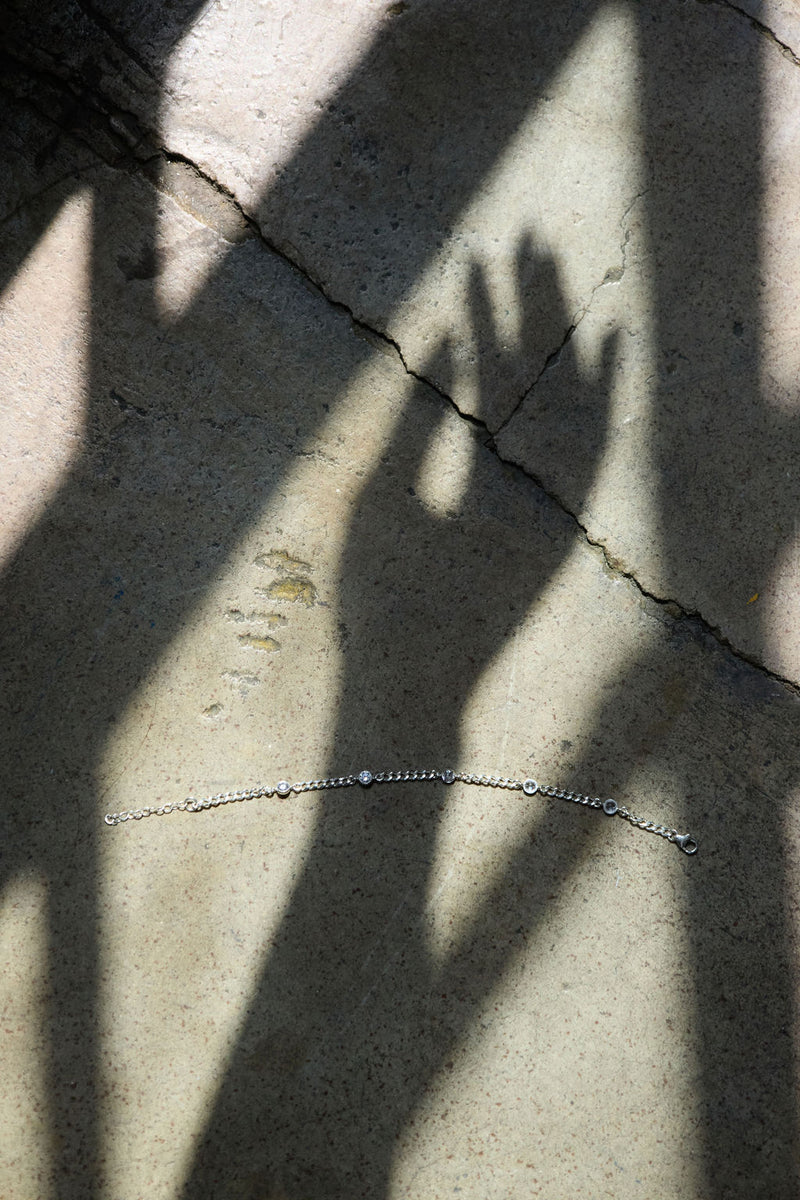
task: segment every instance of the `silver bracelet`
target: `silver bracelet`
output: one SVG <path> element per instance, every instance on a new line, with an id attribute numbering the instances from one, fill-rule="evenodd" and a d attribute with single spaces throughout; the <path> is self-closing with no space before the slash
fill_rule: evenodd
<path id="1" fill-rule="evenodd" d="M 438 781 L 451 786 L 455 782 L 522 792 L 529 797 L 539 794 L 543 796 L 570 801 L 584 806 L 602 810 L 607 816 L 620 816 L 636 827 L 663 837 L 690 855 L 696 853 L 699 844 L 691 836 L 635 815 L 611 798 L 604 800 L 540 783 L 530 778 L 522 780 L 464 773 L 451 770 L 419 770 L 371 772 L 365 769 L 357 774 L 291 783 L 281 780 L 275 786 L 257 785 L 244 791 L 220 793 L 203 798 L 189 797 L 182 801 L 159 806 L 106 814 L 105 824 L 112 826 L 154 815 L 162 816 L 176 811 L 197 812 L 222 805 L 276 795 L 286 799 L 290 794 L 357 786 L 367 788 L 375 784 L 426 781 Z"/>

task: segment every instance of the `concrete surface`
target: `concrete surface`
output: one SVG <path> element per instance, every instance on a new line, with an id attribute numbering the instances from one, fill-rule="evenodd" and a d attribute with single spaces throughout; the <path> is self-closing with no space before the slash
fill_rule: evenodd
<path id="1" fill-rule="evenodd" d="M 798 108 L 797 18 L 792 5 L 535 3 L 239 4 L 55 3 L 31 9 L 19 0 L 4 11 L 0 332 L 3 645 L 0 939 L 0 1197 L 12 1200 L 432 1200 L 437 1197 L 781 1200 L 798 1195 L 797 1033 L 800 655 L 797 540 Z M 553 783 L 604 797 L 699 840 L 696 857 L 630 824 L 564 801 L 460 784 L 373 785 L 104 825 L 103 815 L 282 779 L 446 766 Z"/>

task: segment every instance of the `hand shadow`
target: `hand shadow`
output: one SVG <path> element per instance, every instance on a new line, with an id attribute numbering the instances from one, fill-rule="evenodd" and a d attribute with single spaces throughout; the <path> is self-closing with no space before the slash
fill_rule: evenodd
<path id="1" fill-rule="evenodd" d="M 439 823 L 449 795 L 443 784 L 358 787 L 322 795 L 316 831 L 216 1099 L 184 1196 L 188 1198 L 386 1197 L 397 1141 L 517 948 L 548 909 L 548 895 L 585 855 L 598 825 L 578 823 L 537 851 L 537 870 L 531 870 L 531 843 L 514 850 L 507 870 L 445 963 L 436 962 L 430 950 L 429 891 Z M 414 387 L 385 454 L 374 468 L 354 507 L 340 578 L 340 616 L 347 647 L 330 772 L 443 767 L 462 764 L 460 727 L 465 701 L 570 549 L 574 526 L 517 472 L 501 466 L 477 433 L 421 385 Z M 462 498 L 457 512 L 438 512 L 421 479 L 450 422 L 463 464 Z M 598 427 L 605 423 L 608 388 L 604 377 L 584 405 Z M 563 310 L 549 263 L 535 277 L 549 282 L 538 307 Z M 443 343 L 430 365 L 432 375 L 447 380 L 450 350 Z M 487 327 L 485 310 L 476 316 Z"/>

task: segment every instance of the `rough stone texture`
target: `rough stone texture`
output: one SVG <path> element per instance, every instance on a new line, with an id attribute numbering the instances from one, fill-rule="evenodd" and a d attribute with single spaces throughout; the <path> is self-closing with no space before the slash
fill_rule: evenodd
<path id="1" fill-rule="evenodd" d="M 592 6 L 556 7 L 542 22 L 516 2 L 488 12 L 483 5 L 392 5 L 373 10 L 369 40 L 348 75 L 330 71 L 326 58 L 344 19 L 336 8 L 308 28 L 287 19 L 282 29 L 298 28 L 304 50 L 299 62 L 281 40 L 265 73 L 259 37 L 269 37 L 276 18 L 264 19 L 241 54 L 249 65 L 224 103 L 205 104 L 211 78 L 240 36 L 243 16 L 233 7 L 209 10 L 182 44 L 171 69 L 163 118 L 166 142 L 236 194 L 268 236 L 357 316 L 398 341 L 408 366 L 447 389 L 462 408 L 491 423 L 507 415 L 606 276 L 622 270 L 625 216 L 639 188 L 639 162 L 629 153 L 637 128 L 635 28 L 625 12 L 606 11 L 592 22 Z M 365 42 L 366 13 L 355 7 L 346 14 L 351 43 Z M 204 75 L 197 79 L 196 59 L 202 58 Z M 602 72 L 603 90 L 593 85 Z M 263 110 L 265 92 L 273 103 Z"/>
<path id="2" fill-rule="evenodd" d="M 767 37 L 774 41 L 796 59 L 800 56 L 800 16 L 796 5 L 790 0 L 743 0 L 730 6 L 749 15 L 762 29 Z M 732 0 L 719 0 L 729 4 Z"/>
<path id="3" fill-rule="evenodd" d="M 792 360 L 800 279 L 795 252 L 799 179 L 796 173 L 800 71 L 761 35 L 726 7 L 691 5 L 682 29 L 670 35 L 669 6 L 643 26 L 653 74 L 648 96 L 653 142 L 639 222 L 630 226 L 626 275 L 618 286 L 601 290 L 568 346 L 531 390 L 497 439 L 501 454 L 525 466 L 567 505 L 596 540 L 650 592 L 698 613 L 738 649 L 794 682 L 800 678 L 796 536 L 797 489 L 796 374 Z M 585 371 L 599 345 L 609 348 L 602 370 Z M 751 118 L 763 105 L 767 114 L 762 123 Z"/>
<path id="4" fill-rule="evenodd" d="M 193 6 L 45 6 L 34 24 L 12 5 L 3 126 L 10 180 L 0 229 L 3 555 L 0 973 L 0 1197 L 96 1200 L 299 1200 L 574 1197 L 788 1200 L 797 1195 L 798 692 L 740 653 L 796 676 L 793 571 L 794 160 L 797 69 L 731 7 L 670 2 L 637 8 L 405 5 L 315 11 L 285 54 L 293 15 L 253 5 L 209 8 L 192 33 Z M 457 784 L 377 785 L 104 825 L 102 814 L 251 786 L 359 770 L 446 766 L 561 783 L 697 836 L 696 858 L 618 819 L 559 800 Z M 264 47 L 269 138 L 285 119 L 287 160 L 274 179 L 244 97 Z M 294 87 L 320 63 L 319 92 L 293 105 Z M 240 54 L 221 53 L 229 19 Z"/>

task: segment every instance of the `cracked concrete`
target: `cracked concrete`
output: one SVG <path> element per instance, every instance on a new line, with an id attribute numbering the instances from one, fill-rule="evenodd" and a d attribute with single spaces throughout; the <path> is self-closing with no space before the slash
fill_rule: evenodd
<path id="1" fill-rule="evenodd" d="M 621 263 L 619 267 L 608 267 L 602 280 L 593 287 L 590 295 L 580 312 L 576 314 L 560 342 L 547 356 L 534 381 L 497 428 L 492 431 L 493 437 L 499 436 L 516 415 L 526 400 L 533 392 L 547 371 L 559 361 L 562 353 L 590 308 L 597 292 L 602 287 L 621 282 L 624 276 L 627 264 L 627 248 L 630 237 L 630 232 L 627 227 L 627 219 L 635 204 L 646 193 L 638 192 L 623 213 L 620 223 L 624 236 L 620 249 Z"/>
<path id="2" fill-rule="evenodd" d="M 474 363 L 474 356 L 458 344 L 458 335 L 449 324 L 448 331 L 450 346 L 446 367 L 451 377 L 442 373 L 442 367 L 435 363 L 419 361 L 414 330 L 401 330 L 394 334 L 387 331 L 374 313 L 364 317 L 352 301 L 339 299 L 321 275 L 310 270 L 308 263 L 293 255 L 292 248 L 281 248 L 281 237 L 268 236 L 256 218 L 246 214 L 239 201 L 232 201 L 243 219 L 255 223 L 266 244 L 277 250 L 313 281 L 329 299 L 342 304 L 365 328 L 388 339 L 399 350 L 404 365 L 418 378 L 426 379 L 451 399 L 460 412 L 483 419 L 492 434 L 500 435 L 521 405 L 509 395 L 512 407 L 498 417 L 494 411 L 476 413 L 474 405 L 474 381 L 459 376 L 458 363 L 466 354 Z M 719 628 L 723 637 L 753 661 L 760 661 L 769 669 L 793 678 L 796 672 L 792 667 L 787 668 L 785 649 L 781 652 L 781 661 L 757 651 L 751 640 L 737 632 L 735 620 L 706 600 L 690 585 L 686 592 L 685 607 L 694 612 L 708 611 L 706 619 L 711 627 Z M 553 351 L 533 349 L 541 358 L 534 384 L 527 390 L 529 395 L 547 371 L 555 364 L 591 305 L 598 288 L 618 280 L 609 280 L 607 270 L 602 281 L 593 284 Z M 626 564 L 626 570 L 640 580 L 644 589 L 652 594 L 681 595 L 682 587 L 661 579 L 646 560 L 639 564 L 632 552 L 620 543 L 609 548 L 613 556 Z M 509 369 L 509 355 L 493 351 L 484 345 L 481 352 L 484 361 L 502 361 L 502 370 L 492 372 L 490 388 L 495 406 L 497 390 L 501 388 L 508 392 L 514 378 L 514 368 Z M 489 327 L 478 330 L 479 342 L 496 341 L 498 336 L 490 320 Z M 637 191 L 633 201 L 629 201 L 618 220 L 623 228 L 630 207 L 643 192 Z M 563 502 L 568 512 L 574 511 L 574 497 L 564 495 Z M 232 196 L 218 180 L 212 178 L 211 182 L 223 195 Z M 592 534 L 601 541 L 605 536 L 599 525 Z M 207 178 L 197 164 L 188 164 L 196 169 L 201 177 Z M 479 271 L 479 286 L 482 291 L 486 284 Z M 550 486 L 551 494 L 561 496 L 560 489 Z M 180 155 L 170 155 L 173 163 L 181 162 Z M 622 247 L 623 272 L 627 235 Z M 429 325 L 425 333 L 426 343 L 431 339 Z M 239 222 L 234 218 L 233 231 L 239 229 Z M 535 469 L 530 473 L 538 478 L 539 474 Z"/>
<path id="3" fill-rule="evenodd" d="M 766 4 L 761 0 L 748 0 L 740 5 L 732 3 L 731 0 L 700 0 L 706 3 L 710 2 L 721 4 L 746 18 L 778 51 L 784 55 L 796 66 L 800 65 L 800 58 L 794 47 L 800 45 L 800 25 L 796 5 L 785 0 L 769 0 Z"/>
<path id="4" fill-rule="evenodd" d="M 705 264 L 696 259 L 693 303 L 680 320 L 686 277 L 684 267 L 675 273 L 672 298 L 664 301 L 670 314 L 670 347 L 660 364 L 650 361 L 643 304 L 623 305 L 616 321 L 606 318 L 606 329 L 625 330 L 605 371 L 608 382 L 598 399 L 602 409 L 575 402 L 576 356 L 555 363 L 497 439 L 503 455 L 531 468 L 589 531 L 649 594 L 672 598 L 686 611 L 697 613 L 737 652 L 796 685 L 800 670 L 795 639 L 784 616 L 792 589 L 776 546 L 791 523 L 795 445 L 776 409 L 781 403 L 777 389 L 749 390 L 745 381 L 760 351 L 762 364 L 782 359 L 785 329 L 761 342 L 757 320 L 747 329 L 734 317 L 727 328 L 719 317 L 737 289 L 735 268 L 720 287 L 704 285 Z M 694 214 L 684 200 L 685 143 L 670 145 L 669 125 L 676 117 L 666 111 L 659 153 L 656 206 L 680 229 L 682 259 L 692 245 Z M 756 246 L 763 217 L 747 199 L 749 167 L 735 150 L 740 121 L 734 114 L 718 123 L 715 135 L 729 146 L 729 185 L 741 215 L 753 211 L 753 224 L 743 216 L 720 236 Z M 777 102 L 770 115 L 784 151 L 800 95 L 794 70 L 783 58 L 773 64 Z M 657 526 L 647 520 L 653 447 L 663 447 L 663 472 L 670 499 Z M 636 268 L 644 288 L 663 252 L 652 227 L 639 229 Z M 726 419 L 749 429 L 762 445 L 761 465 L 754 463 L 747 436 L 721 445 Z M 762 159 L 777 195 L 786 188 L 786 168 L 767 152 Z M 786 228 L 794 228 L 789 208 L 773 212 L 775 242 L 785 247 Z M 689 467 L 681 477 L 669 463 L 679 445 Z M 702 342 L 692 353 L 693 324 L 701 320 Z M 680 545 L 680 554 L 665 559 L 665 540 Z M 709 546 L 709 514 L 714 514 L 719 532 Z M 603 431 L 597 413 L 604 409 L 609 426 Z M 600 475 L 590 482 L 586 474 L 600 463 Z M 645 399 L 655 388 L 658 399 L 655 409 Z M 703 63 L 697 60 L 695 82 L 702 77 Z M 781 627 L 779 638 L 770 638 L 768 628 Z M 720 86 L 710 73 L 704 86 Z M 755 603 L 761 605 L 760 619 L 753 620 Z"/>
<path id="5" fill-rule="evenodd" d="M 432 384 L 466 416 L 479 416 L 493 437 L 500 437 L 545 375 L 555 364 L 589 310 L 599 289 L 620 281 L 624 273 L 629 232 L 625 226 L 630 210 L 645 191 L 638 191 L 622 212 L 618 224 L 626 233 L 621 247 L 622 263 L 618 279 L 613 268 L 608 268 L 602 280 L 594 283 L 554 350 L 537 352 L 544 356 L 533 383 L 511 409 L 498 419 L 493 413 L 476 414 L 472 407 L 471 387 L 456 375 L 449 380 L 437 372 L 436 363 L 415 364 L 414 332 L 405 331 L 412 348 L 404 350 L 400 341 L 371 320 L 360 317 L 347 301 L 337 299 L 321 277 L 311 274 L 309 266 L 298 259 L 267 235 L 258 218 L 248 214 L 232 192 L 215 178 L 209 176 L 195 163 L 175 152 L 169 152 L 160 160 L 154 160 L 158 186 L 178 200 L 181 206 L 221 232 L 228 241 L 245 236 L 248 229 L 257 231 L 266 245 L 283 256 L 315 284 L 331 302 L 339 304 L 366 330 L 385 339 L 397 350 L 406 369 L 416 377 Z M 616 560 L 626 562 L 625 571 L 636 579 L 640 569 L 644 580 L 639 584 L 647 594 L 669 594 L 670 590 L 653 577 L 646 564 L 640 568 L 631 555 L 620 545 L 608 550 Z M 729 626 L 724 614 L 715 613 L 704 619 L 731 646 L 737 646 L 736 633 Z M 745 640 L 740 648 L 745 657 L 774 671 L 776 660 L 759 656 Z M 567 512 L 574 513 L 571 496 L 561 499 L 558 489 L 550 487 L 549 494 L 558 498 Z M 690 591 L 686 594 L 688 608 L 698 615 L 702 609 L 692 605 L 698 597 Z M 479 332 L 495 341 L 497 332 L 490 328 Z M 195 179 L 205 181 L 210 187 L 199 189 L 193 186 Z M 493 356 L 484 345 L 481 349 L 484 359 Z M 457 344 L 451 348 L 450 357 L 460 354 Z M 752 18 L 751 24 L 763 31 L 764 25 Z M 491 377 L 492 392 L 498 387 L 498 379 Z M 505 360 L 503 376 L 512 375 Z M 508 389 L 508 378 L 502 378 L 499 385 Z M 744 11 L 726 3 L 728 7 L 749 17 Z M 534 478 L 539 478 L 535 470 L 528 473 Z M 599 528 L 593 536 L 602 539 Z M 449 326 L 448 337 L 454 337 Z"/>
<path id="6" fill-rule="evenodd" d="M 677 1 L 637 6 L 407 3 L 276 9 L 263 3 L 126 7 L 104 0 L 46 7 L 33 24 L 20 0 L 4 13 L 9 51 L 1 132 L 9 179 L 0 227 L 4 652 L 1 734 L 6 772 L 0 822 L 0 1119 L 7 1136 L 0 1195 L 68 1200 L 336 1198 L 592 1196 L 787 1200 L 797 1194 L 798 718 L 796 347 L 800 342 L 796 68 L 736 6 Z M 587 806 L 501 788 L 425 782 L 304 792 L 104 826 L 102 816 L 285 779 L 313 780 L 364 768 L 473 770 L 615 799 L 643 821 L 696 836 L 698 855 Z M 791 45 L 791 5 L 751 13 Z"/>

